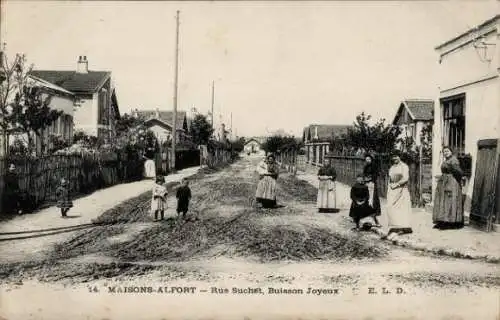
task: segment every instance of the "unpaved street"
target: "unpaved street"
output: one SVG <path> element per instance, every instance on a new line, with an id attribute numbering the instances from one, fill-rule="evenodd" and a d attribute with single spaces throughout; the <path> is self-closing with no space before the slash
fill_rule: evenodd
<path id="1" fill-rule="evenodd" d="M 40 260 L 30 262 L 28 256 L 22 262 L 2 264 L 0 271 L 2 285 L 0 315 L 8 319 L 59 319 L 64 313 L 65 319 L 156 319 L 177 317 L 234 318 L 235 314 L 256 318 L 275 316 L 301 315 L 305 318 L 355 319 L 367 316 L 384 319 L 390 314 L 393 318 L 414 316 L 419 319 L 440 319 L 445 316 L 457 315 L 464 319 L 494 319 L 498 314 L 498 290 L 500 286 L 497 265 L 470 261 L 424 256 L 413 251 L 400 249 L 381 241 L 370 233 L 356 233 L 351 230 L 352 224 L 343 213 L 331 214 L 316 213 L 315 204 L 316 190 L 308 184 L 283 173 L 279 180 L 278 202 L 282 207 L 267 212 L 251 207 L 257 181 L 254 168 L 259 158 L 246 158 L 221 171 L 198 174 L 191 182 L 193 197 L 191 215 L 199 220 L 179 224 L 175 218 L 173 192 L 167 221 L 155 223 L 148 214 L 149 192 L 132 199 L 100 217 L 99 221 L 107 224 L 81 231 L 63 243 L 59 243 Z M 165 293 L 171 286 L 194 287 L 195 293 Z M 127 293 L 125 287 L 148 287 L 156 293 Z M 158 287 L 168 287 L 159 292 Z"/>

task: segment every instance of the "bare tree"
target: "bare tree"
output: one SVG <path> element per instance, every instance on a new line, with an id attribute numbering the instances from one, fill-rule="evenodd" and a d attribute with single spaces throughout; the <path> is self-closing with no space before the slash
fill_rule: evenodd
<path id="1" fill-rule="evenodd" d="M 16 54 L 14 61 L 10 63 L 5 51 L 5 44 L 2 51 L 0 49 L 0 132 L 0 156 L 6 155 L 7 151 L 9 133 L 15 128 L 12 123 L 13 117 L 13 112 L 11 103 L 22 85 L 26 82 L 29 71 L 25 69 L 31 70 L 31 68 L 25 68 L 26 60 L 25 55 Z"/>
<path id="2" fill-rule="evenodd" d="M 56 121 L 63 112 L 50 109 L 51 96 L 45 93 L 43 87 L 30 77 L 31 70 L 34 69 L 32 65 L 27 66 L 25 55 L 17 54 L 12 64 L 10 65 L 6 55 L 2 53 L 1 73 L 3 81 L 1 85 L 0 94 L 0 129 L 2 132 L 2 149 L 4 156 L 6 153 L 8 136 L 14 131 L 20 132 L 26 134 L 29 153 L 35 151 L 34 136 L 36 136 L 40 142 L 41 147 L 39 151 L 44 154 L 45 150 L 44 131 Z"/>

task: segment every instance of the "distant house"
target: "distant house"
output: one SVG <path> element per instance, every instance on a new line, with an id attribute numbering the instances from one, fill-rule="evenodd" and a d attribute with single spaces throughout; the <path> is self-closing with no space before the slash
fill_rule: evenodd
<path id="1" fill-rule="evenodd" d="M 329 125 L 311 124 L 303 130 L 303 138 L 306 151 L 306 159 L 307 163 L 319 166 L 322 165 L 324 156 L 326 154 L 330 151 L 331 139 L 336 136 L 340 136 L 346 133 L 350 125 Z"/>
<path id="2" fill-rule="evenodd" d="M 440 45 L 435 49 L 439 57 L 440 64 L 438 82 L 439 95 L 434 106 L 434 112 L 433 175 L 440 174 L 440 162 L 442 158 L 442 145 L 449 145 L 458 155 L 470 154 L 472 162 L 470 170 L 471 175 L 466 184 L 466 196 L 465 211 L 470 210 L 478 155 L 478 141 L 485 139 L 500 139 L 500 131 L 500 15 L 497 15 L 478 26 Z M 486 172 L 488 176 L 494 175 L 494 160 L 482 162 L 482 172 Z M 497 223 L 500 223 L 500 214 L 497 214 Z M 437 184 L 433 183 L 433 193 Z"/>
<path id="3" fill-rule="evenodd" d="M 173 120 L 173 111 L 161 111 L 157 108 L 156 110 L 136 110 L 132 112 L 133 116 L 144 120 L 144 125 L 154 133 L 160 143 L 162 143 L 171 140 L 172 136 Z M 185 111 L 178 111 L 177 114 L 176 130 L 177 134 L 176 138 L 178 143 L 179 142 L 186 140 L 188 136 L 189 121 Z"/>
<path id="4" fill-rule="evenodd" d="M 107 71 L 90 71 L 88 68 L 88 61 L 86 56 L 80 56 L 78 61 L 76 70 L 65 71 L 57 70 L 35 70 L 30 74 L 62 88 L 74 94 L 77 100 L 77 106 L 74 113 L 74 120 L 75 130 L 82 131 L 89 135 L 95 136 L 102 140 L 115 138 L 115 127 L 116 121 L 120 116 L 116 93 L 112 81 L 111 72 Z"/>
<path id="5" fill-rule="evenodd" d="M 421 143 L 421 137 L 422 129 L 427 125 L 433 123 L 434 101 L 429 99 L 408 99 L 401 102 L 393 121 L 392 124 L 400 126 L 402 130 L 401 137 L 411 137 L 418 147 Z"/>
<path id="6" fill-rule="evenodd" d="M 261 153 L 262 151 L 261 144 L 257 139 L 253 138 L 251 138 L 245 142 L 244 148 L 244 152 L 247 153 Z"/>
<path id="7" fill-rule="evenodd" d="M 58 136 L 63 140 L 70 144 L 73 139 L 73 125 L 74 109 L 76 101 L 76 97 L 72 92 L 37 77 L 30 75 L 28 78 L 28 85 L 31 86 L 40 88 L 42 93 L 42 97 L 52 96 L 51 97 L 49 108 L 53 110 L 57 110 L 62 112 L 62 114 L 52 125 L 45 129 L 41 138 L 43 139 L 45 146 L 49 149 L 52 147 L 50 143 L 50 136 Z M 9 144 L 12 144 L 15 140 L 19 139 L 24 143 L 28 143 L 28 138 L 25 133 L 15 133 L 15 132 L 9 136 Z M 42 141 L 34 133 L 31 135 L 37 151 L 41 151 Z"/>

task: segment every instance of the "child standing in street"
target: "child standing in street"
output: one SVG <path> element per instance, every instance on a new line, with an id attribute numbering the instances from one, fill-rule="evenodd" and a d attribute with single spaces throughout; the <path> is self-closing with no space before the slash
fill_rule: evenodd
<path id="1" fill-rule="evenodd" d="M 189 183 L 187 179 L 183 178 L 185 179 L 182 179 L 181 185 L 178 189 L 176 194 L 177 202 L 177 212 L 180 218 L 180 214 L 182 213 L 182 218 L 186 219 L 186 214 L 188 211 L 189 204 L 191 197 L 191 191 L 189 187 Z"/>
<path id="2" fill-rule="evenodd" d="M 67 217 L 67 213 L 73 206 L 73 204 L 70 198 L 70 196 L 68 184 L 66 179 L 62 178 L 60 182 L 60 184 L 56 190 L 57 203 L 57 207 L 60 208 L 63 219 Z"/>
<path id="3" fill-rule="evenodd" d="M 163 176 L 157 176 L 153 189 L 152 193 L 151 212 L 154 213 L 154 220 L 156 221 L 158 220 L 158 216 L 160 213 L 160 220 L 164 220 L 164 212 L 167 206 L 167 197 L 168 193 L 167 189 L 165 185 L 165 180 Z"/>

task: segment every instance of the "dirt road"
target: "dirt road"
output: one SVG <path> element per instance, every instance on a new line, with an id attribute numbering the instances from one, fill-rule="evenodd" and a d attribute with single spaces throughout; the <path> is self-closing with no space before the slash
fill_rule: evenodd
<path id="1" fill-rule="evenodd" d="M 168 211 L 169 219 L 160 223 L 153 223 L 147 212 L 148 193 L 133 199 L 100 217 L 100 221 L 108 224 L 81 231 L 66 242 L 58 244 L 41 261 L 27 261 L 1 265 L 0 276 L 2 284 L 0 315 L 8 319 L 158 319 L 187 318 L 222 319 L 246 316 L 250 319 L 270 318 L 337 319 L 393 318 L 438 319 L 455 315 L 462 319 L 497 319 L 500 282 L 496 265 L 468 261 L 427 256 L 393 247 L 369 233 L 350 232 L 351 222 L 339 214 L 318 214 L 315 208 L 316 189 L 285 174 L 280 177 L 278 200 L 283 207 L 268 211 L 257 210 L 250 205 L 258 181 L 254 169 L 257 159 L 243 159 L 222 171 L 198 175 L 191 183 L 193 198 L 191 214 L 196 220 L 178 224 L 173 208 Z M 171 289 L 177 286 L 194 288 Z"/>

